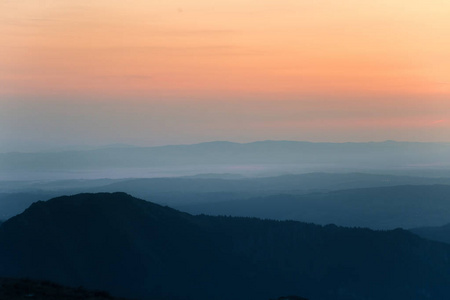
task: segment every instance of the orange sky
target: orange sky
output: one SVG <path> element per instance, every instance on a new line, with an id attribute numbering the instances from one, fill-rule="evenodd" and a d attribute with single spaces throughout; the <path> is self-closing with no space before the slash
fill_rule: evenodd
<path id="1" fill-rule="evenodd" d="M 421 127 L 426 133 L 429 126 L 439 127 L 439 133 L 433 132 L 433 139 L 450 141 L 445 132 L 450 129 L 450 1 L 349 0 L 333 1 L 311 0 L 284 0 L 152 1 L 139 0 L 125 1 L 108 0 L 80 1 L 0 1 L 0 95 L 2 107 L 12 107 L 11 99 L 38 99 L 61 98 L 82 102 L 87 99 L 110 99 L 111 106 L 133 99 L 135 107 L 169 101 L 174 108 L 183 101 L 189 101 L 200 110 L 206 106 L 210 112 L 227 100 L 249 111 L 255 104 L 263 115 L 276 110 L 276 124 L 261 121 L 276 132 L 281 127 L 293 132 L 302 122 L 289 116 L 292 111 L 302 114 L 310 101 L 315 102 L 313 112 L 317 117 L 309 126 L 318 129 L 327 126 L 379 126 L 389 128 L 401 123 L 413 130 Z M 327 114 L 331 102 L 338 117 Z M 339 139 L 353 139 L 350 133 Z M 171 110 L 166 108 L 167 118 L 171 117 Z M 293 139 L 303 139 L 299 136 L 287 135 Z M 402 134 L 397 139 L 414 136 Z M 270 139 L 280 136 L 274 133 Z"/>

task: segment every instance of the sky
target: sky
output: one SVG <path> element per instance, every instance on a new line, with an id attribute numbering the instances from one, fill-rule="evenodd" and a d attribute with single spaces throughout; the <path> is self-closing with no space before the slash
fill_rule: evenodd
<path id="1" fill-rule="evenodd" d="M 450 2 L 446 0 L 421 1 L 379 0 L 375 1 L 353 0 L 330 1 L 316 0 L 219 0 L 215 1 L 197 0 L 178 1 L 133 0 L 127 1 L 105 0 L 56 1 L 0 0 L 0 151 L 26 151 L 74 145 L 99 145 L 121 143 L 149 146 L 171 144 L 181 144 L 220 140 L 247 142 L 258 140 L 294 140 L 344 142 L 358 142 L 391 140 L 414 141 L 450 141 Z"/>

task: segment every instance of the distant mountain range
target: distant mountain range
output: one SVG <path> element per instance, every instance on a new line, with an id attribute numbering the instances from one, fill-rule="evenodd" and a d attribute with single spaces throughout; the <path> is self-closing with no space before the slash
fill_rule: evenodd
<path id="1" fill-rule="evenodd" d="M 314 193 L 301 195 L 283 194 L 243 199 L 233 199 L 207 203 L 175 204 L 176 208 L 195 214 L 243 216 L 284 220 L 293 220 L 325 224 L 333 223 L 343 226 L 368 227 L 374 229 L 412 228 L 422 226 L 436 226 L 448 223 L 450 219 L 450 185 L 431 185 L 423 186 L 405 185 L 403 186 L 393 186 L 342 190 L 323 193 Z"/>
<path id="2" fill-rule="evenodd" d="M 404 185 L 435 185 L 439 184 L 450 185 L 450 178 L 429 178 L 406 176 L 383 175 L 359 173 L 307 173 L 309 174 L 287 175 L 272 177 L 232 179 L 192 177 L 182 178 L 154 178 L 126 179 L 106 184 L 102 186 L 93 187 L 91 191 L 98 191 L 109 192 L 122 191 L 143 197 L 149 197 L 166 194 L 185 194 L 194 193 L 198 195 L 203 194 L 217 193 L 261 195 L 286 194 L 304 194 L 314 192 L 322 192 L 349 189 L 384 187 Z"/>
<path id="3" fill-rule="evenodd" d="M 102 179 L 44 180 L 12 181 L 0 181 L 0 189 L 3 193 L 26 192 L 53 192 L 76 193 L 82 191 L 124 191 L 141 196 L 155 195 L 169 193 L 220 193 L 224 192 L 233 193 L 251 193 L 259 195 L 278 193 L 287 193 L 291 194 L 349 189 L 404 185 L 424 185 L 445 184 L 450 185 L 450 177 L 432 177 L 406 176 L 352 172 L 339 173 L 325 172 L 317 172 L 301 174 L 288 174 L 279 176 L 257 177 L 246 177 L 235 174 L 200 174 L 191 176 L 173 177 Z"/>
<path id="4" fill-rule="evenodd" d="M 82 194 L 35 203 L 23 213 L 4 222 L 0 227 L 0 276 L 24 277 L 53 280 L 68 285 L 107 290 L 116 295 L 142 298 L 157 297 L 167 299 L 237 299 L 275 299 L 280 295 L 298 294 L 313 300 L 375 299 L 396 300 L 448 299 L 450 295 L 450 245 L 426 240 L 403 230 L 379 231 L 338 227 L 333 225 L 323 226 L 289 221 L 283 222 L 244 218 L 196 216 L 134 198 L 124 193 Z"/>
<path id="5" fill-rule="evenodd" d="M 52 198 L 63 194 L 67 195 L 85 192 L 113 192 L 122 191 L 146 200 L 169 206 L 196 214 L 205 213 L 218 215 L 250 216 L 277 219 L 291 219 L 322 224 L 336 223 L 340 225 L 390 229 L 401 227 L 407 228 L 423 226 L 433 226 L 445 224 L 450 221 L 449 216 L 450 203 L 446 186 L 450 186 L 450 178 L 428 178 L 405 176 L 381 175 L 358 173 L 311 173 L 296 175 L 287 175 L 275 177 L 227 179 L 231 175 L 211 174 L 192 177 L 170 178 L 163 178 L 79 180 L 40 181 L 18 182 L 0 182 L 0 220 L 5 220 L 23 211 L 33 202 Z"/>
<path id="6" fill-rule="evenodd" d="M 198 177 L 125 179 L 115 180 L 80 180 L 13 182 L 0 182 L 0 216 L 0 220 L 5 220 L 23 211 L 34 202 L 51 198 L 64 194 L 69 195 L 84 192 L 125 192 L 146 200 L 176 208 L 194 214 L 201 214 L 243 216 L 267 218 L 281 220 L 292 220 L 312 222 L 323 225 L 333 223 L 343 226 L 357 226 L 375 229 L 393 229 L 398 227 L 407 228 L 442 225 L 450 222 L 450 178 L 426 178 L 406 176 L 380 175 L 357 173 L 311 173 L 306 174 L 261 178 L 221 179 L 208 174 L 208 178 Z"/>
<path id="7" fill-rule="evenodd" d="M 420 236 L 428 239 L 442 242 L 450 244 L 450 223 L 449 223 L 442 226 L 428 227 L 422 227 L 418 228 L 410 229 L 410 231 Z"/>
<path id="8" fill-rule="evenodd" d="M 8 171 L 27 170 L 31 171 L 54 170 L 77 170 L 110 168 L 144 168 L 202 166 L 236 166 L 249 165 L 256 166 L 285 165 L 296 165 L 297 169 L 310 170 L 327 170 L 360 169 L 433 168 L 450 167 L 450 143 L 421 143 L 388 141 L 384 142 L 360 143 L 320 143 L 285 141 L 263 141 L 243 144 L 227 142 L 214 142 L 190 145 L 183 145 L 152 147 L 113 147 L 82 151 L 69 151 L 38 153 L 0 153 L 0 171 Z"/>

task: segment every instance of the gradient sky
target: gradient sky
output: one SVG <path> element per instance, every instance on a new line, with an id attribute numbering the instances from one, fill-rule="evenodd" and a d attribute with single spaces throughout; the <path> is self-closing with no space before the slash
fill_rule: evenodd
<path id="1" fill-rule="evenodd" d="M 388 139 L 418 141 L 450 141 L 450 2 L 446 0 L 426 1 L 379 0 L 375 1 L 349 0 L 334 1 L 310 0 L 243 0 L 193 1 L 101 0 L 59 1 L 0 0 L 0 151 L 40 149 L 69 145 L 95 145 L 115 143 L 150 145 L 189 143 L 216 140 L 226 140 L 242 142 L 270 139 L 322 141 L 375 141 Z"/>

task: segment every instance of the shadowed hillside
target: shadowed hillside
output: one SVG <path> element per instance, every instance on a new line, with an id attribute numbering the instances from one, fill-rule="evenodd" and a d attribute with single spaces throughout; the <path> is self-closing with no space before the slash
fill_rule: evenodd
<path id="1" fill-rule="evenodd" d="M 357 299 L 447 299 L 450 295 L 450 246 L 422 239 L 404 230 L 379 232 L 366 229 L 350 229 L 330 225 L 325 227 L 306 223 L 273 221 L 245 218 L 194 216 L 131 197 L 122 193 L 108 194 L 83 194 L 52 199 L 46 202 L 37 202 L 23 213 L 3 223 L 0 229 L 0 275 L 16 277 L 22 276 L 51 280 L 68 285 L 107 290 L 114 295 L 130 297 L 177 297 L 181 299 L 275 299 L 280 295 L 301 295 L 311 299 L 336 300 Z"/>

